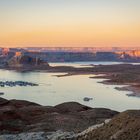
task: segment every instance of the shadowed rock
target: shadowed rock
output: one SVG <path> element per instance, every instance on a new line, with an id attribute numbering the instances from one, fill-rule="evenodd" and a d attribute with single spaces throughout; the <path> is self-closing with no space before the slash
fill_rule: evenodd
<path id="1" fill-rule="evenodd" d="M 0 105 L 3 105 L 8 103 L 9 101 L 5 99 L 0 97 Z"/>
<path id="2" fill-rule="evenodd" d="M 117 115 L 107 124 L 99 128 L 92 131 L 85 135 L 81 136 L 78 138 L 76 139 L 79 140 L 83 139 L 86 140 L 119 140 L 139 140 L 140 136 L 140 110 L 130 110 L 123 112 L 118 115 Z"/>
<path id="3" fill-rule="evenodd" d="M 80 104 L 75 102 L 70 102 L 61 104 L 53 107 L 49 106 L 42 106 L 31 102 L 19 100 L 8 100 L 10 101 L 1 98 L 1 100 L 4 104 L 0 107 L 0 133 L 9 134 L 7 133 L 12 133 L 33 132 L 39 132 L 43 131 L 44 132 L 50 132 L 60 130 L 70 132 L 72 131 L 77 133 L 82 131 L 86 129 L 90 126 L 96 124 L 104 122 L 105 119 L 111 118 L 115 115 L 119 113 L 118 112 L 107 109 L 100 108 L 96 109 L 91 108 Z"/>

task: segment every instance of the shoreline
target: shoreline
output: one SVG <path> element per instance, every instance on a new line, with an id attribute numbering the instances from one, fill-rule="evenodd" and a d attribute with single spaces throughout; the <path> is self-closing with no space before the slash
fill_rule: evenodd
<path id="1" fill-rule="evenodd" d="M 89 77 L 95 79 L 103 79 L 103 81 L 97 83 L 101 83 L 107 85 L 115 85 L 116 86 L 115 89 L 119 91 L 128 91 L 133 93 L 131 93 L 126 94 L 126 96 L 131 97 L 140 97 L 140 88 L 139 83 L 128 83 L 124 82 L 126 83 L 116 82 L 112 82 L 112 77 L 111 79 L 110 74 L 108 75 L 109 74 L 104 74 L 104 76 L 100 75 L 102 76 Z M 123 86 L 121 87 L 117 87 L 117 85 Z"/>
<path id="2" fill-rule="evenodd" d="M 125 139 L 132 138 L 131 135 L 139 138 L 140 118 L 140 110 L 129 110 L 120 112 L 105 108 L 94 108 L 86 106 L 76 102 L 67 102 L 53 106 L 45 106 L 31 102 L 23 100 L 8 100 L 0 97 L 0 138 L 15 139 L 20 139 L 24 140 L 28 138 L 30 139 L 39 138 L 46 139 L 46 137 L 50 140 L 53 138 L 55 140 L 58 138 L 61 140 L 67 139 L 72 140 L 84 140 L 99 139 L 103 140 L 108 139 L 116 139 L 116 134 L 118 138 Z M 65 76 L 80 75 L 95 75 L 88 78 L 100 79 L 104 79 L 100 83 L 104 84 L 113 85 L 126 85 L 123 87 L 115 87 L 116 90 L 130 91 L 134 93 L 127 95 L 128 96 L 140 97 L 140 89 L 139 74 L 140 68 L 138 69 L 136 68 L 133 72 L 133 66 L 126 66 L 122 66 L 122 69 L 115 66 L 98 66 L 94 68 L 90 68 L 78 69 L 70 67 L 59 67 L 46 70 L 34 70 L 31 72 L 52 72 L 57 74 L 53 76 L 61 77 Z M 62 75 L 57 75 L 58 73 L 62 73 Z M 109 122 L 105 123 L 107 119 Z M 132 71 L 128 70 L 132 69 Z"/>
<path id="3" fill-rule="evenodd" d="M 60 75 L 56 75 L 54 76 L 61 77 L 71 76 L 80 75 L 95 75 L 94 77 L 90 77 L 88 78 L 99 79 L 103 79 L 103 81 L 97 83 L 101 83 L 107 85 L 115 85 L 116 87 L 115 88 L 116 90 L 121 91 L 128 91 L 133 93 L 126 94 L 126 96 L 131 97 L 140 97 L 140 88 L 139 83 L 123 83 L 115 82 L 111 82 L 112 79 L 107 76 L 111 74 L 106 73 L 108 74 L 102 73 L 90 73 L 86 72 L 88 73 L 67 73 L 63 75 L 64 74 Z M 119 85 L 124 87 L 117 87 L 117 84 L 118 85 Z"/>
<path id="4" fill-rule="evenodd" d="M 96 75 L 93 77 L 88 77 L 91 78 L 107 79 L 100 82 L 100 83 L 112 85 L 120 85 L 124 86 L 121 88 L 115 87 L 116 90 L 130 91 L 133 92 L 127 95 L 128 96 L 140 97 L 140 65 L 124 64 L 116 64 L 114 65 L 94 65 L 94 67 L 86 67 L 78 68 L 70 66 L 48 66 L 50 67 L 43 66 L 35 67 L 37 66 L 19 67 L 21 68 L 11 67 L 4 67 L 0 69 L 5 70 L 13 70 L 19 72 L 43 72 L 47 73 L 51 72 L 56 73 L 56 74 L 55 76 L 60 77 L 70 76 L 77 75 Z M 61 75 L 57 75 L 57 74 L 58 73 L 65 73 Z"/>

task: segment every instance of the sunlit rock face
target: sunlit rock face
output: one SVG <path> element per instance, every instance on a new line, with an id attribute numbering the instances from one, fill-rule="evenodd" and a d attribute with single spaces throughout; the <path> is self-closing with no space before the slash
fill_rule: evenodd
<path id="1" fill-rule="evenodd" d="M 15 57 L 21 57 L 22 56 L 22 52 L 15 52 Z"/>
<path id="2" fill-rule="evenodd" d="M 3 56 L 8 55 L 9 52 L 9 48 L 4 48 L 2 51 L 2 55 L 5 55 Z"/>
<path id="3" fill-rule="evenodd" d="M 127 55 L 130 55 L 132 57 L 140 57 L 140 51 L 131 51 L 127 53 L 129 54 Z"/>
<path id="4" fill-rule="evenodd" d="M 119 58 L 124 58 L 128 57 L 133 58 L 140 58 L 140 51 L 138 51 L 134 50 L 134 51 L 120 52 L 116 52 L 117 55 L 118 53 Z"/>

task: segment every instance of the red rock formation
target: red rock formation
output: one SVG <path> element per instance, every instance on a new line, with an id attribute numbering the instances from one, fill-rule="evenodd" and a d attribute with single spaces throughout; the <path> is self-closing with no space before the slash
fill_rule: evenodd
<path id="1" fill-rule="evenodd" d="M 120 58 L 125 58 L 126 55 L 132 58 L 140 58 L 140 51 L 132 50 L 134 51 L 121 52 L 114 52 L 119 55 L 120 55 Z"/>

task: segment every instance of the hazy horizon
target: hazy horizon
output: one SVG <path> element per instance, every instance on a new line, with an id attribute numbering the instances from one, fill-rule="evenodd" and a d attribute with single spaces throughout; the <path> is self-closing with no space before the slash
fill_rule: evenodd
<path id="1" fill-rule="evenodd" d="M 21 0 L 4 0 L 0 0 L 0 31 L 1 29 L 0 38 L 0 46 L 5 47 L 46 47 L 97 47 L 140 47 L 140 0 L 76 0 L 27 0 L 29 1 Z"/>

